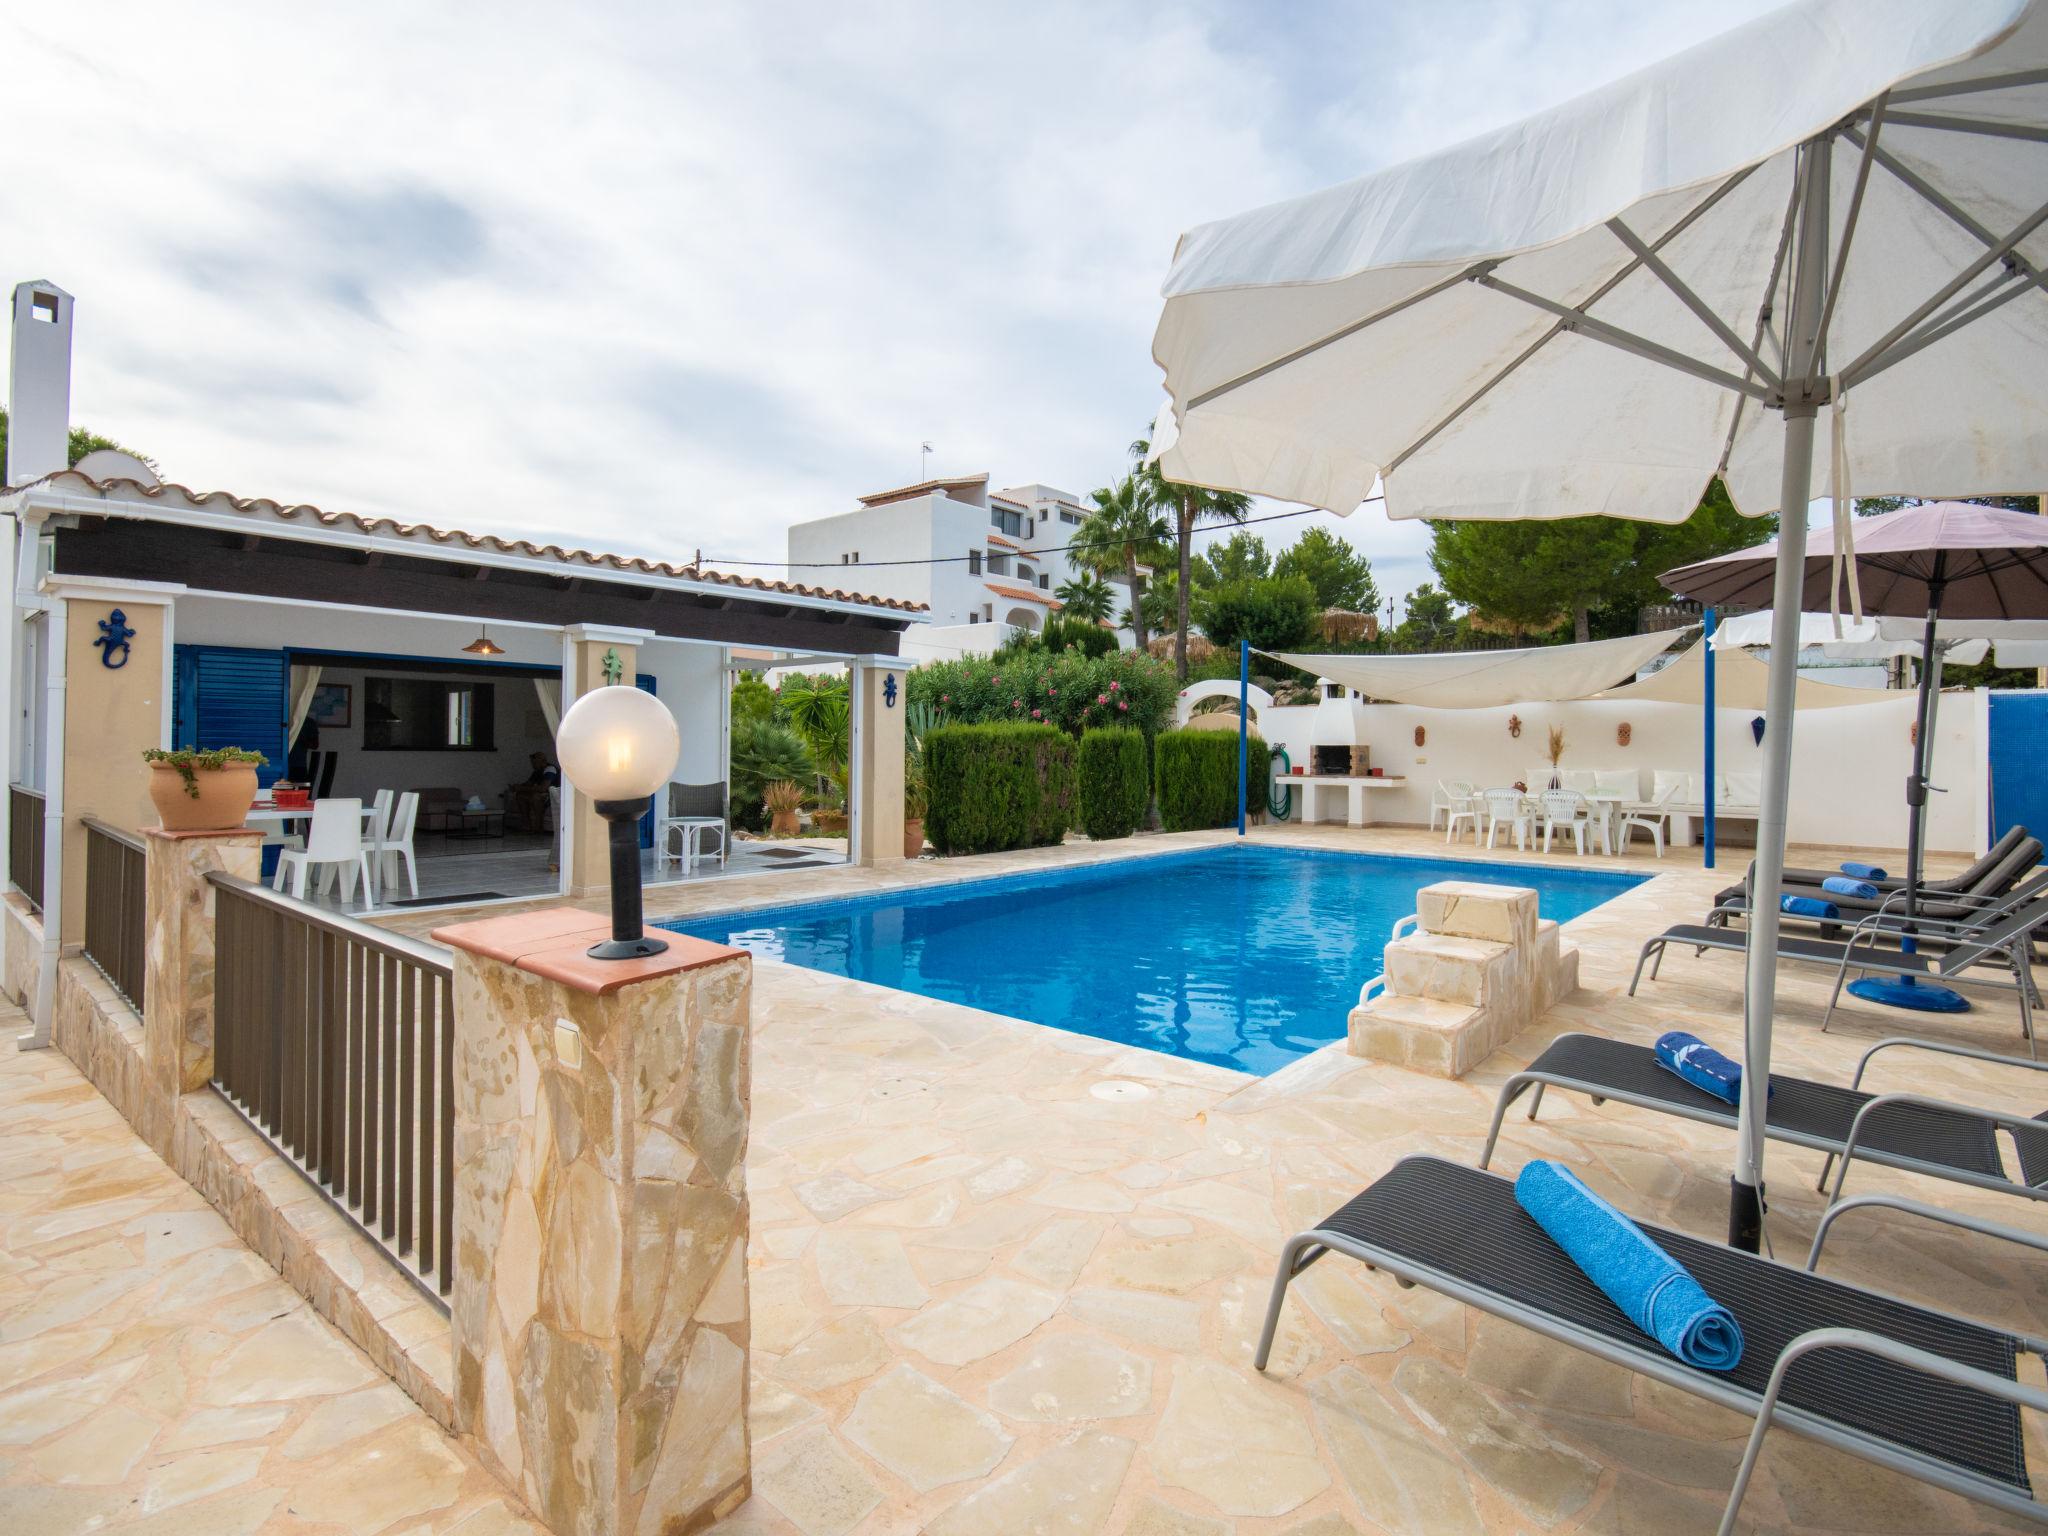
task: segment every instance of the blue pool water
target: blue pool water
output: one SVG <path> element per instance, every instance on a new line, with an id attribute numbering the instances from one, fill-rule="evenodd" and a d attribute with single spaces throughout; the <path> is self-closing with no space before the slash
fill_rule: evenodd
<path id="1" fill-rule="evenodd" d="M 1395 921 L 1415 911 L 1415 892 L 1442 879 L 1495 880 L 1538 889 L 1542 916 L 1566 921 L 1639 884 L 1641 877 L 1577 869 L 1237 845 L 811 904 L 764 908 L 664 923 L 672 930 L 739 946 L 762 956 L 1084 1034 L 1263 1075 L 1341 1036 L 1361 983 L 1381 970 L 1381 953 Z"/>

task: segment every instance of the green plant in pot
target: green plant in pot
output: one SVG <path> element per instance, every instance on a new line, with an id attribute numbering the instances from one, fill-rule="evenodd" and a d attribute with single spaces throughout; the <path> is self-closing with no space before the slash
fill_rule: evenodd
<path id="1" fill-rule="evenodd" d="M 229 830 L 242 828 L 258 791 L 256 769 L 268 761 L 261 752 L 235 747 L 209 749 L 147 749 L 142 756 L 150 768 L 149 793 L 165 831 Z"/>
<path id="2" fill-rule="evenodd" d="M 767 784 L 763 797 L 764 808 L 769 814 L 769 835 L 779 837 L 797 836 L 800 830 L 799 815 L 804 793 L 801 785 L 791 780 L 779 780 Z"/>

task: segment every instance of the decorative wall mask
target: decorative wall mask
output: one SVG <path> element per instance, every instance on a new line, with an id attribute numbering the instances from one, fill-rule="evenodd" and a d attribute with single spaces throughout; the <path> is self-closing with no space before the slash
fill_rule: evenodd
<path id="1" fill-rule="evenodd" d="M 1617 729 L 1617 742 L 1619 746 L 1626 747 L 1630 745 L 1632 734 L 1632 725 L 1627 722 L 1622 722 Z"/>
<path id="2" fill-rule="evenodd" d="M 1522 729 L 1522 724 L 1518 714 L 1511 714 L 1507 724 L 1510 737 L 1519 739 Z"/>
<path id="3" fill-rule="evenodd" d="M 1917 718 L 1909 722 L 1909 744 L 1918 747 L 1918 723 Z"/>
<path id="4" fill-rule="evenodd" d="M 1419 724 L 1414 727 L 1413 737 L 1414 745 L 1418 748 L 1424 747 L 1426 739 L 1426 731 L 1424 726 Z"/>

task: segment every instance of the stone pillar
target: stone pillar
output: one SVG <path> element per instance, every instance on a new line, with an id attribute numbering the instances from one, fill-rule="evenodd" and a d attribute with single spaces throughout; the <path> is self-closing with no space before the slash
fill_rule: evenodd
<path id="1" fill-rule="evenodd" d="M 895 658 L 863 658 L 852 668 L 852 685 L 856 692 L 853 777 L 857 788 L 856 845 L 852 850 L 853 861 L 867 867 L 904 861 L 904 754 L 907 669 Z"/>
<path id="2" fill-rule="evenodd" d="M 215 892 L 205 875 L 216 870 L 254 882 L 259 876 L 261 832 L 171 832 L 152 826 L 145 829 L 147 929 L 145 959 L 144 1058 L 152 1090 L 170 1099 L 207 1087 L 213 1068 L 215 965 Z"/>
<path id="3" fill-rule="evenodd" d="M 63 721 L 61 937 L 65 946 L 83 942 L 86 885 L 84 816 L 91 815 L 125 831 L 136 832 L 158 820 L 149 799 L 142 751 L 164 744 L 170 679 L 171 609 L 169 597 L 124 586 L 100 587 L 75 578 L 60 587 L 64 597 L 66 694 Z M 125 648 L 99 643 L 127 629 Z M 54 861 L 59 852 L 52 846 L 45 855 Z"/>
<path id="4" fill-rule="evenodd" d="M 456 1227 L 452 1306 L 457 1427 L 554 1532 L 577 1536 L 685 1536 L 728 1514 L 749 1494 L 746 1144 L 751 958 L 741 951 L 671 934 L 667 953 L 632 962 L 593 962 L 584 950 L 610 933 L 605 918 L 560 908 L 452 926 L 434 935 L 454 949 Z"/>
<path id="5" fill-rule="evenodd" d="M 567 639 L 562 706 L 564 713 L 582 694 L 611 684 L 608 669 L 615 668 L 620 685 L 635 685 L 638 644 L 652 637 L 652 631 L 581 625 L 565 630 Z M 608 828 L 588 796 L 563 783 L 563 817 L 570 828 L 568 886 L 571 896 L 582 897 L 603 894 L 609 887 Z"/>

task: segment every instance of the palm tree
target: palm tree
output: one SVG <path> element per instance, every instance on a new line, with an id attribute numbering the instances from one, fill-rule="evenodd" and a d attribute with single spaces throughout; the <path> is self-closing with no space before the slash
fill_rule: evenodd
<path id="1" fill-rule="evenodd" d="M 1068 615 L 1093 623 L 1107 620 L 1114 610 L 1115 594 L 1110 585 L 1092 571 L 1084 570 L 1054 590 Z"/>
<path id="2" fill-rule="evenodd" d="M 1243 493 L 1216 490 L 1166 480 L 1156 463 L 1146 463 L 1150 442 L 1142 438 L 1131 443 L 1130 452 L 1143 486 L 1142 495 L 1153 511 L 1170 513 L 1177 547 L 1178 588 L 1176 621 L 1175 664 L 1177 681 L 1187 682 L 1187 640 L 1190 624 L 1190 608 L 1192 536 L 1199 522 L 1244 522 L 1251 510 L 1251 498 Z"/>
<path id="3" fill-rule="evenodd" d="M 1074 563 L 1099 575 L 1119 574 L 1128 582 L 1132 595 L 1132 625 L 1137 649 L 1144 650 L 1148 639 L 1142 613 L 1143 582 L 1139 565 L 1155 563 L 1170 534 L 1166 522 L 1147 499 L 1139 476 L 1132 474 L 1113 485 L 1090 493 L 1096 509 L 1081 523 L 1069 548 Z"/>

